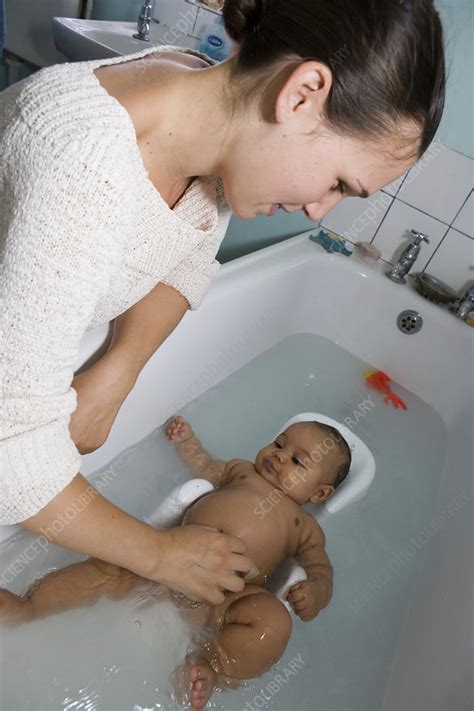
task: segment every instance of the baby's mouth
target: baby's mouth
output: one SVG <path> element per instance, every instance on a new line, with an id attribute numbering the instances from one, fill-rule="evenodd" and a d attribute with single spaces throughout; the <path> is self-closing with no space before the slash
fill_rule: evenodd
<path id="1" fill-rule="evenodd" d="M 269 471 L 275 474 L 279 474 L 278 473 L 275 468 L 271 459 L 267 458 L 265 458 L 263 462 L 265 468 Z"/>

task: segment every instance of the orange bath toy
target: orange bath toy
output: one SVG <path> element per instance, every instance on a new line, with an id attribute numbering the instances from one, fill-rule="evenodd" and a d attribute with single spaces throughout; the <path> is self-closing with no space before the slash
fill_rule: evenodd
<path id="1" fill-rule="evenodd" d="M 384 399 L 385 404 L 391 404 L 396 409 L 401 408 L 406 411 L 407 410 L 407 406 L 399 396 L 392 391 L 389 385 L 391 381 L 390 377 L 382 371 L 366 371 L 364 374 L 368 387 L 369 386 L 386 395 Z"/>

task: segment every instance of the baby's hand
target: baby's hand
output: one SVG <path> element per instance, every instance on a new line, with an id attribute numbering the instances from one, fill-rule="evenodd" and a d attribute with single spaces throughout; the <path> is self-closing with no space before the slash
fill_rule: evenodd
<path id="1" fill-rule="evenodd" d="M 291 605 L 295 613 L 304 621 L 309 621 L 317 616 L 322 607 L 320 596 L 321 591 L 317 582 L 311 581 L 303 581 L 291 587 L 286 599 Z"/>
<path id="2" fill-rule="evenodd" d="M 176 416 L 170 420 L 165 425 L 165 432 L 167 437 L 171 442 L 176 443 L 184 442 L 193 436 L 193 432 L 189 423 L 180 416 Z"/>

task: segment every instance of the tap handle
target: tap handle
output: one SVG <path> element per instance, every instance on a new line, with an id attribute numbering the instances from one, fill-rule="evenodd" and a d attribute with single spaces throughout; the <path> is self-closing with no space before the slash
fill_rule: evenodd
<path id="1" fill-rule="evenodd" d="M 424 241 L 429 244 L 430 242 L 428 236 L 424 234 L 413 229 L 412 228 L 411 233 L 414 239 L 415 244 L 419 245 L 422 241 Z"/>
<path id="2" fill-rule="evenodd" d="M 474 285 L 472 285 L 468 288 L 467 288 L 462 298 L 462 300 L 466 300 L 474 301 Z"/>
<path id="3" fill-rule="evenodd" d="M 147 20 L 151 18 L 151 16 L 153 9 L 153 0 L 145 0 L 142 6 L 141 10 L 140 15 L 142 19 Z"/>

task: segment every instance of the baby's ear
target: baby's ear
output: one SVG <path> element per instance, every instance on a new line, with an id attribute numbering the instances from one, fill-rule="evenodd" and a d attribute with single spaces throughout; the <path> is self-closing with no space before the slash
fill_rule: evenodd
<path id="1" fill-rule="evenodd" d="M 327 499 L 332 495 L 334 491 L 334 487 L 328 484 L 320 487 L 317 492 L 312 495 L 309 500 L 314 504 L 319 504 L 323 502 Z"/>

